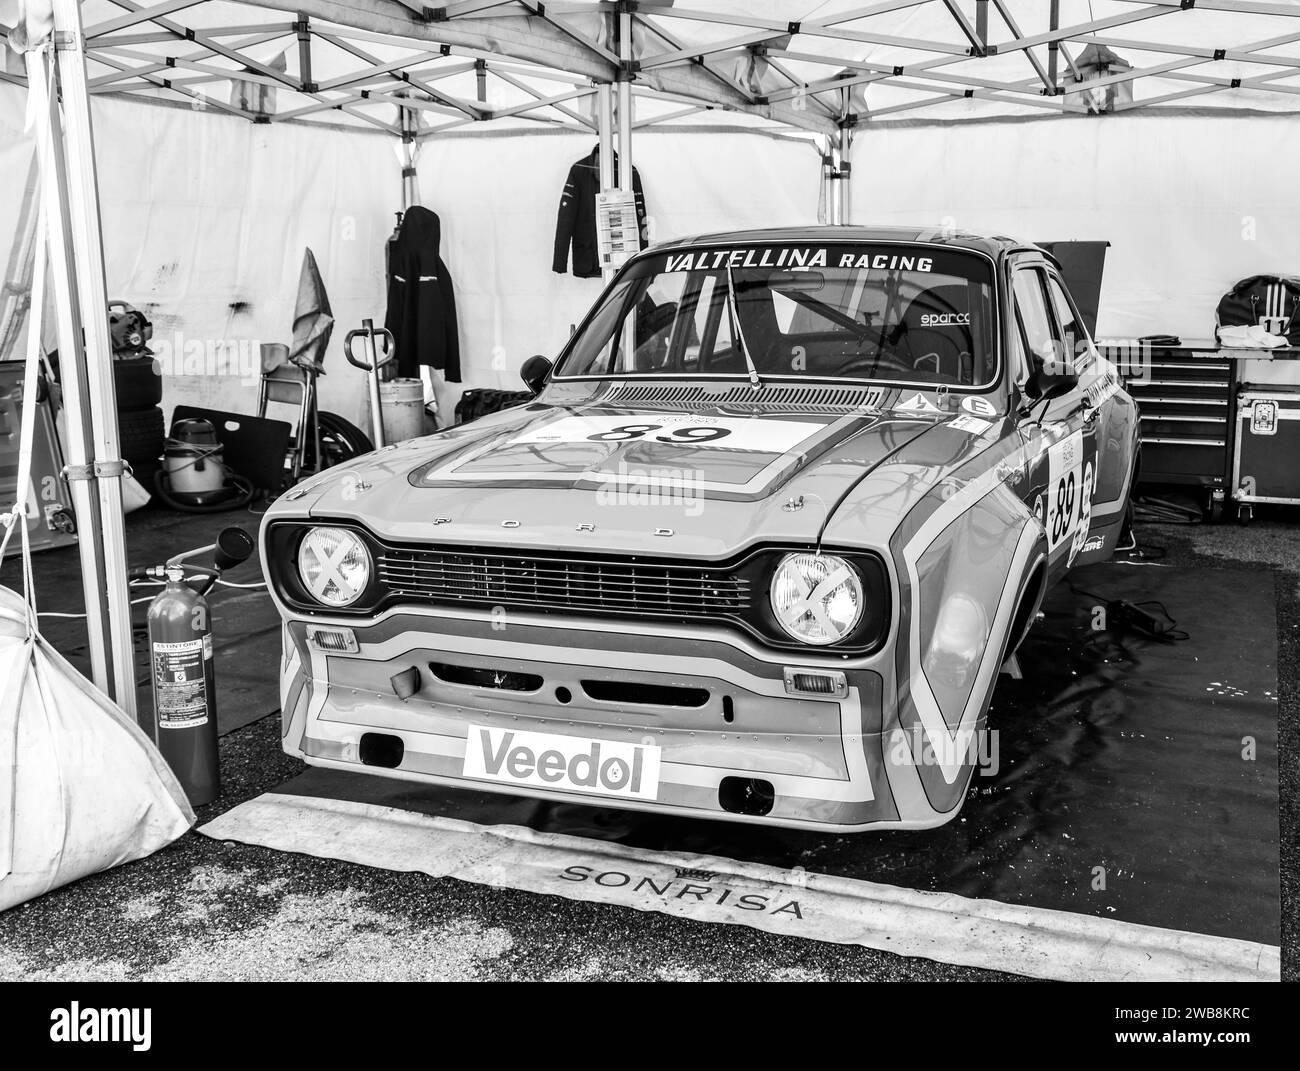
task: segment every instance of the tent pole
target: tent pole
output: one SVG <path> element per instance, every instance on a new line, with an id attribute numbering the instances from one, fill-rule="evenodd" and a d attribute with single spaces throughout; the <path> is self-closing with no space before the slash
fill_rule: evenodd
<path id="1" fill-rule="evenodd" d="M 618 165 L 617 184 L 620 191 L 629 192 L 633 189 L 632 170 L 633 166 L 631 141 L 632 127 L 631 83 L 630 64 L 632 57 L 632 17 L 629 11 L 624 10 L 619 12 L 619 56 L 623 66 L 617 86 L 618 98 Z"/>
<path id="2" fill-rule="evenodd" d="M 74 344 L 71 352 L 84 366 L 94 464 L 94 489 L 98 496 L 99 524 L 94 539 L 102 539 L 103 576 L 97 577 L 96 603 L 106 605 L 110 695 L 128 715 L 136 715 L 134 646 L 131 626 L 122 489 L 123 466 L 119 443 L 111 344 L 107 316 L 107 294 L 92 123 L 90 116 L 81 10 L 77 0 L 54 0 L 55 53 L 62 96 L 67 174 L 68 217 L 84 346 Z M 81 525 L 81 539 L 86 539 L 86 527 Z"/>
<path id="3" fill-rule="evenodd" d="M 832 220 L 830 174 L 831 166 L 829 134 L 816 138 L 816 145 L 819 161 L 819 179 L 818 222 L 822 224 L 830 224 Z"/>
<path id="4" fill-rule="evenodd" d="M 303 12 L 297 12 L 297 21 L 294 25 L 298 43 L 299 75 L 299 84 L 305 92 L 315 92 L 315 85 L 312 75 L 312 62 L 310 22 L 307 14 Z"/>
<path id="5" fill-rule="evenodd" d="M 402 204 L 403 212 L 419 203 L 418 177 L 416 162 L 419 147 L 418 142 L 418 119 L 412 109 L 399 104 L 399 124 L 401 132 L 402 152 Z M 396 95 L 404 98 L 408 95 L 404 91 Z"/>
<path id="6" fill-rule="evenodd" d="M 613 160 L 614 156 L 613 103 L 612 86 L 608 83 L 600 83 L 597 87 L 597 126 L 599 141 L 599 187 L 602 192 L 608 192 L 615 187 Z M 614 269 L 606 265 L 602 270 L 603 279 L 606 283 L 613 277 Z"/>
<path id="7" fill-rule="evenodd" d="M 30 313 L 31 291 L 32 254 L 36 241 L 45 241 L 44 234 L 37 235 L 37 207 L 39 199 L 38 161 L 34 156 L 29 165 L 14 241 L 4 279 L 0 284 L 0 352 L 22 352 L 14 347 L 22 344 L 18 341 L 25 328 L 25 313 Z"/>
<path id="8" fill-rule="evenodd" d="M 1060 42 L 1054 39 L 1048 42 L 1048 78 L 1054 93 L 1058 84 L 1058 61 L 1060 46 Z M 1059 0 L 1051 0 L 1049 16 L 1049 30 L 1053 32 L 1059 28 L 1060 12 Z"/>
<path id="9" fill-rule="evenodd" d="M 602 191 L 612 190 L 615 186 L 613 167 L 614 148 L 613 141 L 613 114 L 611 86 L 607 83 L 602 83 L 597 86 L 597 125 L 599 140 L 599 183 Z"/>
<path id="10" fill-rule="evenodd" d="M 839 190 L 839 223 L 848 226 L 851 222 L 851 149 L 853 137 L 852 127 L 843 127 L 839 132 L 838 138 L 837 183 Z"/>
<path id="11" fill-rule="evenodd" d="M 625 4 L 620 4 L 618 19 L 618 49 L 621 62 L 617 87 L 618 100 L 617 121 L 618 154 L 617 159 L 617 186 L 624 193 L 633 193 L 632 126 L 631 62 L 632 56 L 632 17 Z M 632 370 L 636 346 L 634 316 L 628 315 L 624 320 L 621 348 L 628 371 Z"/>
<path id="12" fill-rule="evenodd" d="M 48 93 L 54 59 L 51 48 L 25 52 L 28 91 L 33 100 L 40 178 L 40 196 L 45 208 L 46 230 L 37 239 L 48 242 L 53 301 L 57 329 L 66 429 L 64 445 L 69 469 L 85 472 L 93 468 L 88 421 L 89 403 L 81 342 L 82 334 L 75 298 L 77 284 L 70 238 L 66 166 L 59 152 L 57 101 Z M 98 502 L 89 479 L 68 480 L 70 498 L 79 529 L 78 547 L 82 575 L 92 682 L 107 695 L 111 681 L 107 638 L 110 632 L 107 600 L 103 583 L 104 565 L 98 538 L 101 520 Z M 33 308 L 30 315 L 42 315 L 44 310 Z"/>
<path id="13" fill-rule="evenodd" d="M 841 225 L 848 222 L 849 201 L 847 177 L 848 171 L 847 146 L 850 135 L 847 128 L 840 127 L 828 137 L 828 143 L 823 165 L 827 222 L 833 225 Z"/>

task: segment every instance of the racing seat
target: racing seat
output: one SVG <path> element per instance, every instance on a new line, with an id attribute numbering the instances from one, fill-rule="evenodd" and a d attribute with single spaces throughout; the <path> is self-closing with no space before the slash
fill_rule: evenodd
<path id="1" fill-rule="evenodd" d="M 677 303 L 668 300 L 657 305 L 649 295 L 645 295 L 638 304 L 636 311 L 635 328 L 635 370 L 642 373 L 660 370 L 665 364 L 670 340 L 669 336 L 677 313 Z"/>
<path id="2" fill-rule="evenodd" d="M 973 383 L 973 358 L 974 348 L 970 306 L 967 287 L 962 284 L 934 287 L 919 294 L 911 301 L 900 321 L 901 332 L 898 343 L 899 356 L 920 372 L 933 374 L 937 381 L 959 384 Z"/>

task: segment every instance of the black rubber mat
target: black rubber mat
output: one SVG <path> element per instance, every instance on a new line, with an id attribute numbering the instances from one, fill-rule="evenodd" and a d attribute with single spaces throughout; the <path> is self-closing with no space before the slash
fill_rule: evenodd
<path id="1" fill-rule="evenodd" d="M 265 590 L 219 586 L 209 594 L 217 683 L 218 730 L 222 735 L 267 715 L 278 708 L 279 637 L 280 617 Z M 127 516 L 125 524 L 129 565 L 160 564 L 172 555 L 213 542 L 220 529 L 235 524 L 256 537 L 260 518 L 244 509 L 206 515 L 184 514 L 151 506 Z M 79 614 L 84 611 L 79 551 L 76 545 L 34 554 L 33 569 L 38 611 Z M 41 632 L 74 667 L 87 675 L 91 674 L 85 619 L 47 616 L 41 618 Z M 152 693 L 149 681 L 150 663 L 144 628 L 149 603 L 145 602 L 132 606 L 132 619 L 137 629 L 135 640 L 137 703 L 144 729 L 152 735 Z M 228 575 L 230 582 L 253 585 L 263 579 L 256 554 Z M 9 554 L 0 568 L 0 584 L 16 589 L 21 584 L 17 555 Z M 133 599 L 157 593 L 158 587 L 138 586 L 130 590 Z"/>
<path id="2" fill-rule="evenodd" d="M 278 792 L 365 802 L 488 824 L 507 823 L 649 848 L 687 851 L 892 884 L 1277 945 L 1280 941 L 1279 840 L 1277 773 L 1276 625 L 1273 577 L 1269 572 L 1194 570 L 1118 564 L 1083 569 L 1049 595 L 1044 617 L 1020 651 L 1024 679 L 1001 678 L 989 722 L 998 732 L 997 773 L 976 778 L 959 817 L 931 831 L 829 835 L 675 818 L 429 787 L 372 776 L 313 769 L 277 788 Z M 1115 599 L 1162 602 L 1188 639 L 1164 643 L 1111 628 L 1096 630 L 1098 604 Z"/>

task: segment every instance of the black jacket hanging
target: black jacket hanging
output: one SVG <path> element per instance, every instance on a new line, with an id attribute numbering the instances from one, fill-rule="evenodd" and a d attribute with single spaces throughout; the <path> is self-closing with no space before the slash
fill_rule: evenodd
<path id="1" fill-rule="evenodd" d="M 398 377 L 419 378 L 419 365 L 427 365 L 443 371 L 448 382 L 461 382 L 459 341 L 453 281 L 440 255 L 440 219 L 435 213 L 421 206 L 412 206 L 404 215 L 398 234 L 389 247 L 388 303 L 385 326 L 393 335 L 396 343 Z"/>
<path id="2" fill-rule="evenodd" d="M 596 195 L 600 190 L 599 145 L 590 155 L 574 163 L 570 169 L 560 202 L 554 246 L 553 271 L 564 274 L 568 265 L 570 242 L 572 246 L 573 275 L 583 278 L 599 277 L 601 273 L 596 232 Z M 637 217 L 643 246 L 645 242 L 647 212 L 639 174 L 633 166 L 633 189 L 635 194 Z M 613 165 L 617 174 L 617 153 Z"/>

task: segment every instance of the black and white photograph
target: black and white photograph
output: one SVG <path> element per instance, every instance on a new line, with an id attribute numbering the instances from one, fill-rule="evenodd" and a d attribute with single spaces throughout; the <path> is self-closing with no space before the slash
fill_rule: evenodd
<path id="1" fill-rule="evenodd" d="M 530 988 L 556 1021 L 611 1027 L 631 983 L 779 983 L 735 995 L 888 1022 L 911 1031 L 949 1002 L 1018 1036 L 1093 1054 L 1239 1050 L 1267 1041 L 1274 991 L 1235 983 L 1296 981 L 1300 646 L 1300 0 L 19 0 L 0 3 L 0 979 L 0 1023 L 50 1054 L 191 1054 L 210 1015 L 215 1056 L 248 1044 L 243 1004 L 280 1028 L 265 1054 L 331 1053 L 329 1032 L 292 1028 L 297 1012 L 382 1033 L 391 1015 L 480 1024 L 475 983 L 587 982 L 592 1004 L 575 1018 L 568 987 Z M 668 985 L 656 1033 L 695 1002 Z"/>

